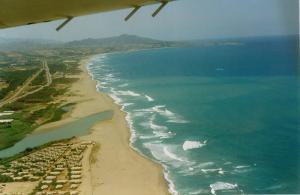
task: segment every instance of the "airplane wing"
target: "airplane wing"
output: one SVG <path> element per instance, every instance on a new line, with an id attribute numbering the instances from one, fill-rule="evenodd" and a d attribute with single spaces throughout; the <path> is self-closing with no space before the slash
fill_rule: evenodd
<path id="1" fill-rule="evenodd" d="M 63 19 L 67 19 L 56 30 L 60 29 L 73 18 L 79 16 L 102 12 L 106 12 L 116 10 L 130 8 L 134 8 L 124 20 L 128 20 L 140 7 L 151 4 L 162 3 L 153 14 L 154 16 L 169 2 L 174 0 L 107 0 L 0 0 L 0 28 L 6 28 L 24 25 L 27 25 L 44 22 L 49 22 L 54 20 Z"/>

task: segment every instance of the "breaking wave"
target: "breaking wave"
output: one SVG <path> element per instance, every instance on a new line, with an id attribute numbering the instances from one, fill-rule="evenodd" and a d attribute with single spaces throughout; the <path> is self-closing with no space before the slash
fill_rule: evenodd
<path id="1" fill-rule="evenodd" d="M 177 160 L 183 162 L 185 162 L 185 160 L 177 156 L 168 150 L 167 147 L 163 147 L 163 150 L 166 155 L 167 156 L 171 158 L 172 159 Z"/>
<path id="2" fill-rule="evenodd" d="M 205 139 L 205 141 L 201 143 L 200 141 L 185 141 L 182 147 L 184 151 L 193 149 L 200 148 L 206 145 L 207 141 Z"/>
<path id="3" fill-rule="evenodd" d="M 225 190 L 230 190 L 235 189 L 239 186 L 236 184 L 234 184 L 222 182 L 218 182 L 214 183 L 210 185 L 211 191 L 212 194 L 216 195 L 216 191 Z"/>
<path id="4" fill-rule="evenodd" d="M 183 117 L 178 114 L 174 113 L 167 109 L 165 105 L 158 105 L 148 108 L 134 110 L 138 112 L 152 113 L 156 113 L 166 118 L 167 120 L 167 122 L 174 123 L 189 123 Z"/>
<path id="5" fill-rule="evenodd" d="M 147 95 L 145 95 L 145 97 L 149 102 L 153 102 L 155 100 L 153 98 Z"/>
<path id="6" fill-rule="evenodd" d="M 130 96 L 137 97 L 141 96 L 141 95 L 135 92 L 129 90 L 125 91 L 120 90 L 116 91 L 115 92 L 116 95 L 125 96 Z"/>

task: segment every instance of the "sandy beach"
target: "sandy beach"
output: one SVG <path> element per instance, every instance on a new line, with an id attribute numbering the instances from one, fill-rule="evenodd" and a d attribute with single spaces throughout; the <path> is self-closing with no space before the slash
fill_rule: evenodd
<path id="1" fill-rule="evenodd" d="M 169 194 L 167 184 L 163 176 L 163 171 L 160 165 L 140 155 L 129 146 L 130 131 L 127 122 L 125 118 L 126 114 L 120 110 L 120 107 L 114 103 L 112 99 L 106 94 L 96 91 L 96 81 L 92 80 L 86 69 L 88 58 L 81 61 L 80 67 L 83 72 L 78 76 L 79 80 L 72 85 L 70 93 L 64 101 L 67 102 L 77 102 L 70 114 L 62 120 L 57 122 L 46 124 L 37 130 L 41 131 L 54 128 L 75 120 L 89 115 L 107 110 L 112 110 L 114 114 L 111 120 L 97 123 L 92 128 L 90 134 L 79 138 L 79 139 L 93 141 L 96 143 L 93 149 L 86 153 L 88 155 L 84 158 L 83 165 L 83 182 L 80 188 L 81 194 L 85 194 L 130 195 L 152 195 Z"/>

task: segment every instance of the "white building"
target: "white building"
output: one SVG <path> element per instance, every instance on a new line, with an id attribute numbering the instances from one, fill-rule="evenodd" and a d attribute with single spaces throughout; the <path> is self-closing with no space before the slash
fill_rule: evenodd
<path id="1" fill-rule="evenodd" d="M 0 119 L 0 124 L 8 124 L 12 123 L 14 119 Z"/>

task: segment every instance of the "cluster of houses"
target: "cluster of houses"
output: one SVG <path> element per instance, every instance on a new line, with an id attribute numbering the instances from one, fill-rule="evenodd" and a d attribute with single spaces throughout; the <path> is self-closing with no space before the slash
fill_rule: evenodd
<path id="1" fill-rule="evenodd" d="M 82 181 L 82 161 L 84 152 L 93 142 L 71 142 L 69 143 L 59 143 L 53 144 L 43 149 L 39 150 L 10 162 L 8 166 L 0 166 L 0 176 L 10 177 L 12 182 L 39 182 L 33 194 L 40 195 L 74 195 L 79 194 L 78 188 Z"/>

